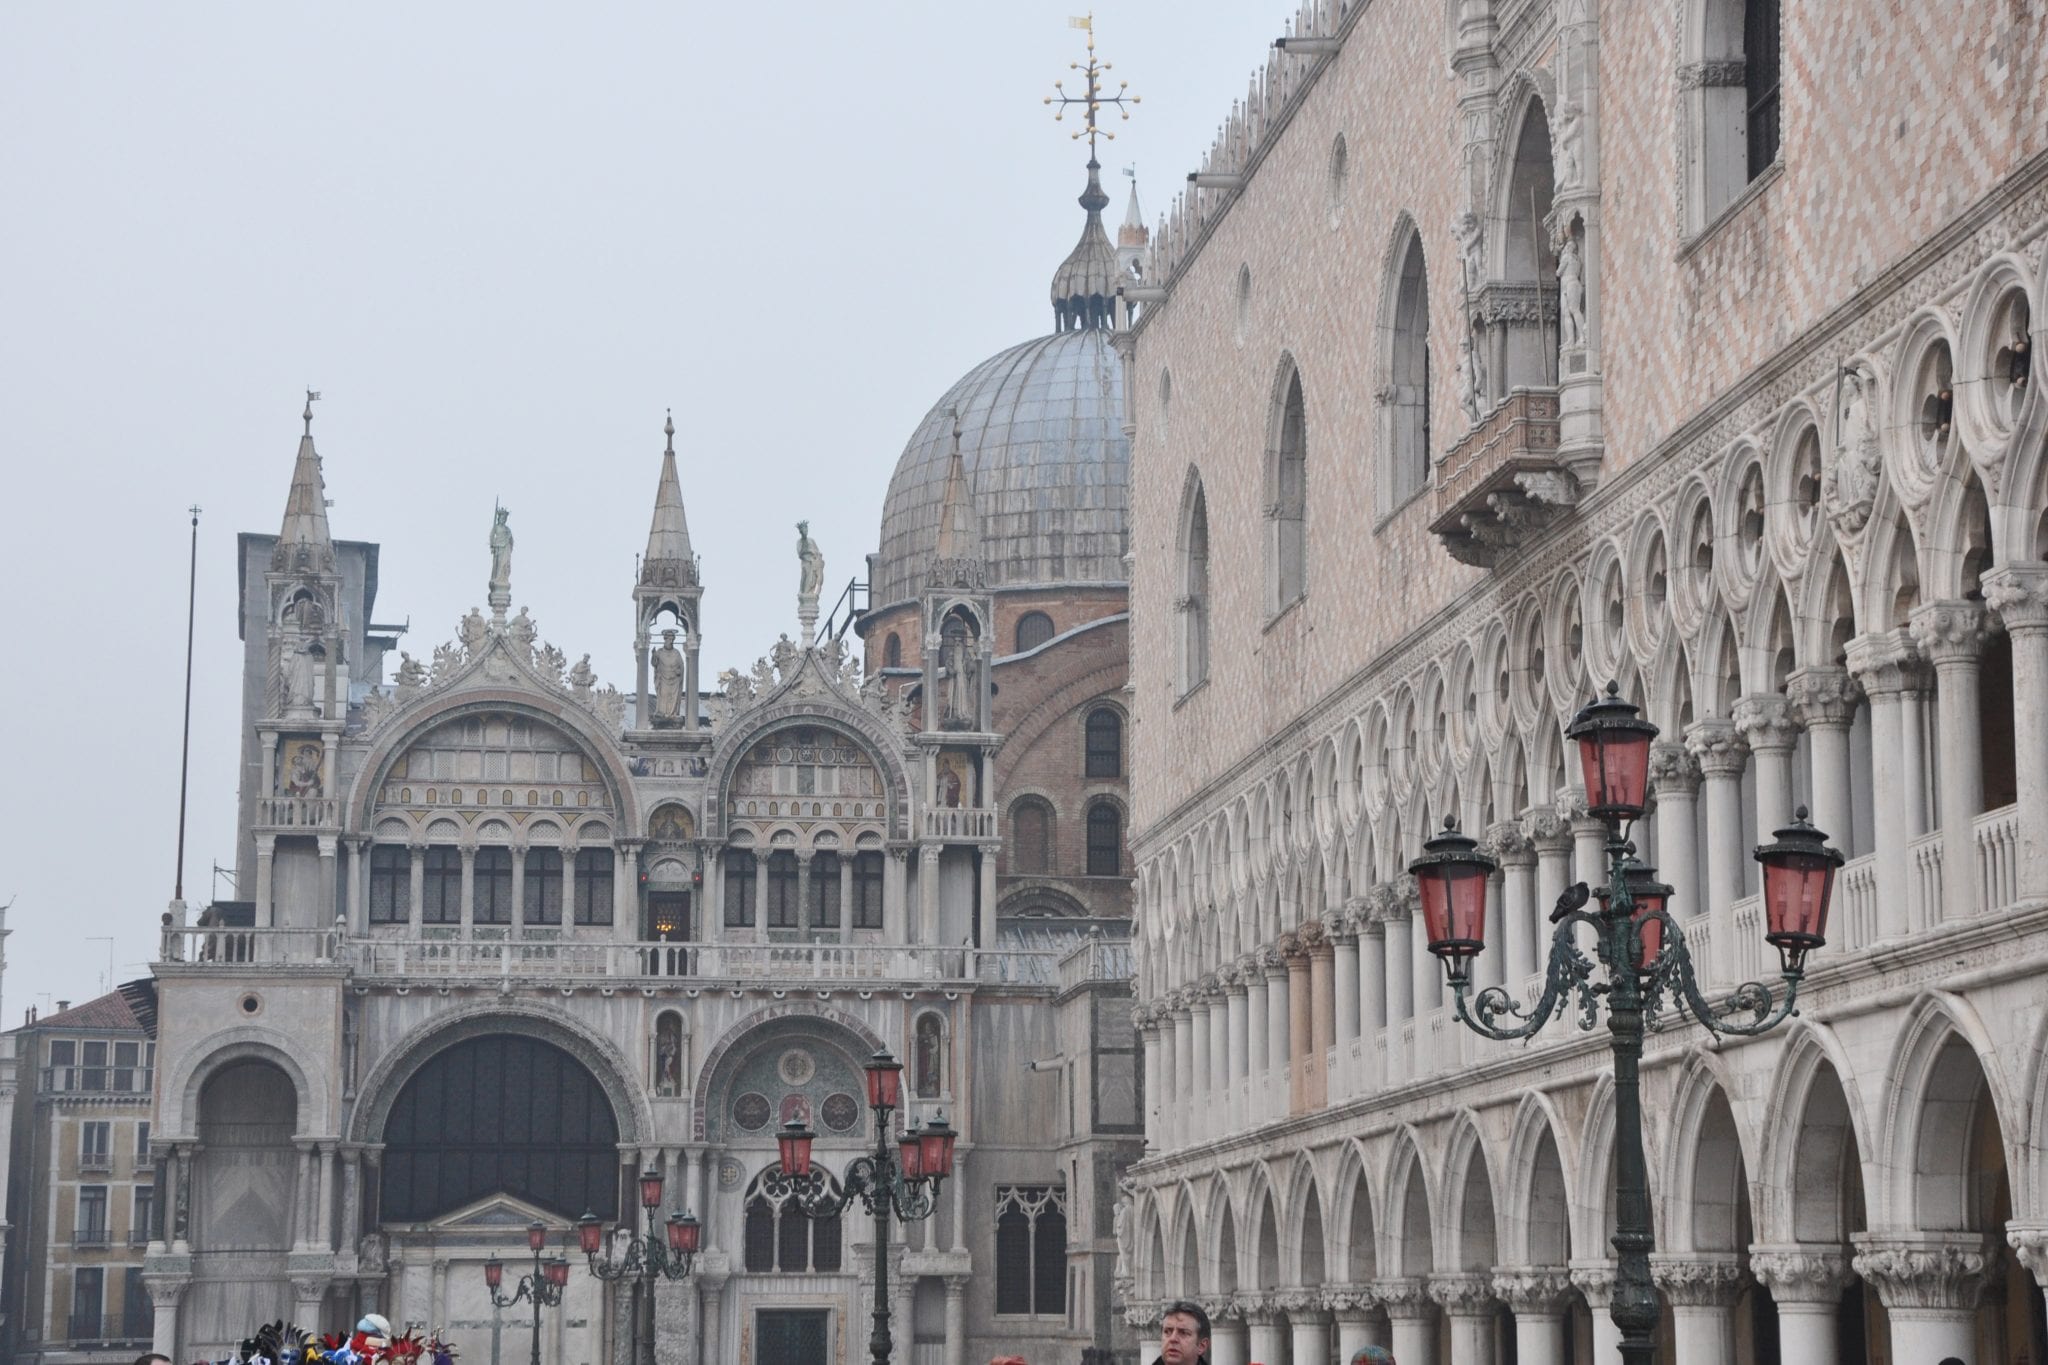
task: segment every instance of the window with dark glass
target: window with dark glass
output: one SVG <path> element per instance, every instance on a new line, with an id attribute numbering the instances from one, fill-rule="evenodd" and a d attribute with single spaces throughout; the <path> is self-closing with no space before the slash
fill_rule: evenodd
<path id="1" fill-rule="evenodd" d="M 810 871 L 810 889 L 811 893 L 810 922 L 813 928 L 838 929 L 841 923 L 841 911 L 840 862 L 837 854 L 827 852 L 814 855 Z"/>
<path id="2" fill-rule="evenodd" d="M 103 1040 L 86 1040 L 81 1043 L 80 1088 L 87 1091 L 102 1092 L 108 1090 L 109 1074 L 107 1066 L 108 1056 L 108 1043 Z"/>
<path id="3" fill-rule="evenodd" d="M 1780 143 L 1781 76 L 1780 41 L 1780 0 L 1744 0 L 1744 44 L 1748 177 L 1753 180 L 1777 159 Z"/>
<path id="4" fill-rule="evenodd" d="M 141 1047 L 136 1041 L 115 1042 L 113 1049 L 113 1089 L 120 1092 L 134 1092 L 137 1088 L 137 1063 Z"/>
<path id="5" fill-rule="evenodd" d="M 76 1241 L 83 1245 L 97 1245 L 108 1241 L 108 1227 L 109 1191 L 106 1185 L 83 1185 L 79 1187 L 77 1210 Z"/>
<path id="6" fill-rule="evenodd" d="M 88 1121 L 80 1125 L 80 1165 L 82 1169 L 107 1169 L 111 1163 L 111 1123 L 107 1121 Z"/>
<path id="7" fill-rule="evenodd" d="M 884 882 L 884 854 L 869 851 L 855 854 L 853 871 L 853 906 L 852 925 L 854 929 L 882 929 L 884 922 L 883 898 Z"/>
<path id="8" fill-rule="evenodd" d="M 1012 832 L 1011 857 L 1012 871 L 1019 874 L 1046 874 L 1052 872 L 1052 810 L 1048 804 L 1036 798 L 1024 798 L 1012 807 Z"/>
<path id="9" fill-rule="evenodd" d="M 410 883 L 411 851 L 403 845 L 379 845 L 372 847 L 370 862 L 369 917 L 372 924 L 407 923 L 410 913 L 411 887 Z"/>
<path id="10" fill-rule="evenodd" d="M 461 919 L 461 893 L 462 871 L 459 850 L 451 846 L 431 846 L 425 849 L 422 892 L 422 923 L 432 925 L 459 924 Z"/>
<path id="11" fill-rule="evenodd" d="M 1089 778 L 1115 778 L 1121 776 L 1121 717 L 1115 710 L 1100 708 L 1088 714 L 1085 724 L 1085 776 Z"/>
<path id="12" fill-rule="evenodd" d="M 1087 870 L 1089 876 L 1115 876 L 1121 874 L 1121 820 L 1119 811 L 1107 801 L 1101 801 L 1090 807 L 1087 818 Z"/>
<path id="13" fill-rule="evenodd" d="M 76 1067 L 77 1047 L 75 1040 L 51 1040 L 48 1051 L 49 1078 L 48 1088 L 52 1090 L 68 1091 L 78 1088 L 78 1079 Z"/>
<path id="14" fill-rule="evenodd" d="M 758 1176 L 746 1199 L 743 1244 L 744 1267 L 751 1273 L 836 1273 L 842 1266 L 843 1232 L 840 1218 L 810 1219 L 792 1201 L 780 1202 L 765 1195 Z"/>
<path id="15" fill-rule="evenodd" d="M 153 1234 L 154 1192 L 153 1185 L 138 1185 L 133 1187 L 131 1217 L 129 1227 L 129 1241 L 131 1245 L 139 1245 L 147 1242 Z"/>
<path id="16" fill-rule="evenodd" d="M 754 922 L 757 865 L 753 854 L 744 850 L 730 850 L 725 854 L 724 873 L 724 924 L 728 927 L 752 927 Z"/>
<path id="17" fill-rule="evenodd" d="M 797 860 L 794 854 L 786 850 L 778 850 L 770 854 L 768 869 L 767 908 L 767 927 L 771 929 L 791 929 L 800 927 L 798 885 L 799 878 Z"/>
<path id="18" fill-rule="evenodd" d="M 997 1186 L 996 1257 L 996 1312 L 1000 1315 L 1064 1315 L 1066 1308 L 1065 1275 L 1066 1246 L 1065 1193 L 1063 1186 Z"/>
<path id="19" fill-rule="evenodd" d="M 151 1160 L 150 1146 L 151 1122 L 141 1121 L 136 1124 L 136 1142 L 134 1150 L 135 1159 L 139 1164 Z"/>
<path id="20" fill-rule="evenodd" d="M 559 850 L 552 848 L 532 848 L 526 852 L 522 894 L 524 923 L 535 925 L 559 925 L 562 921 L 563 860 Z"/>
<path id="21" fill-rule="evenodd" d="M 883 655 L 883 665 L 887 668 L 901 667 L 901 640 L 897 634 L 891 633 L 885 640 Z"/>
<path id="22" fill-rule="evenodd" d="M 482 925 L 509 925 L 512 917 L 512 852 L 502 847 L 483 847 L 475 855 L 473 877 L 473 922 Z"/>
<path id="23" fill-rule="evenodd" d="M 613 921 L 614 893 L 614 854 L 610 848 L 583 849 L 576 855 L 574 923 L 578 925 L 610 925 Z"/>
<path id="24" fill-rule="evenodd" d="M 88 1341 L 101 1339 L 104 1302 L 104 1268 L 96 1267 L 80 1267 L 73 1271 L 72 1307 L 68 1335 L 73 1341 Z"/>
<path id="25" fill-rule="evenodd" d="M 126 1340 L 146 1342 L 153 1337 L 154 1319 L 152 1305 L 139 1266 L 131 1266 L 124 1269 L 121 1337 Z"/>
<path id="26" fill-rule="evenodd" d="M 1016 652 L 1021 653 L 1037 648 L 1046 643 L 1054 636 L 1054 626 L 1052 620 L 1045 612 L 1031 611 L 1018 618 L 1015 629 Z"/>

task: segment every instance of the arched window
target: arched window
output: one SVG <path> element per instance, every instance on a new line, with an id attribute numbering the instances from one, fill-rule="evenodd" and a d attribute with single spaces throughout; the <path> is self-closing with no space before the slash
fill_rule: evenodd
<path id="1" fill-rule="evenodd" d="M 1024 797 L 1013 803 L 1011 821 L 1011 872 L 1030 876 L 1048 874 L 1053 871 L 1052 848 L 1053 810 L 1044 800 L 1034 797 Z"/>
<path id="2" fill-rule="evenodd" d="M 728 927 L 751 928 L 754 923 L 757 865 L 753 852 L 742 849 L 731 849 L 726 852 L 724 866 L 724 924 Z"/>
<path id="3" fill-rule="evenodd" d="M 1015 642 L 1016 652 L 1021 653 L 1037 648 L 1050 640 L 1055 632 L 1051 617 L 1042 612 L 1032 611 L 1026 613 L 1018 619 L 1015 629 Z"/>
<path id="4" fill-rule="evenodd" d="M 1121 715 L 1111 708 L 1101 707 L 1089 713 L 1085 722 L 1085 748 L 1084 775 L 1089 778 L 1116 778 L 1122 776 Z"/>
<path id="5" fill-rule="evenodd" d="M 422 923 L 436 925 L 459 924 L 461 919 L 462 860 L 459 850 L 453 846 L 437 845 L 426 848 L 424 860 L 422 898 Z"/>
<path id="6" fill-rule="evenodd" d="M 371 924 L 407 924 L 410 915 L 411 887 L 410 883 L 411 853 L 405 846 L 380 844 L 373 847 L 371 854 L 369 916 Z"/>
<path id="7" fill-rule="evenodd" d="M 900 636 L 892 632 L 885 638 L 883 654 L 883 667 L 892 668 L 900 667 L 902 650 Z"/>
<path id="8" fill-rule="evenodd" d="M 1105 800 L 1097 802 L 1088 809 L 1086 825 L 1087 855 L 1087 874 L 1091 876 L 1118 876 L 1122 873 L 1121 842 L 1121 814 L 1113 803 Z"/>
<path id="9" fill-rule="evenodd" d="M 841 923 L 840 859 L 835 852 L 820 852 L 813 856 L 810 871 L 810 924 L 812 928 L 837 929 Z"/>
<path id="10" fill-rule="evenodd" d="M 928 1013 L 919 1017 L 916 1023 L 913 1078 L 914 1094 L 921 1099 L 937 1099 L 943 1091 L 943 1031 L 938 1016 Z"/>
<path id="11" fill-rule="evenodd" d="M 1067 1240 L 1064 1187 L 1056 1185 L 1020 1186 L 997 1186 L 997 1218 L 995 1240 L 996 1314 L 1064 1316 Z"/>
<path id="12" fill-rule="evenodd" d="M 855 855 L 853 873 L 853 896 L 852 927 L 857 930 L 881 930 L 884 926 L 884 854 L 865 850 Z"/>
<path id="13" fill-rule="evenodd" d="M 1551 128 L 1543 105 L 1531 101 L 1522 122 L 1502 209 L 1501 252 L 1504 280 L 1510 285 L 1531 288 L 1546 303 L 1526 322 L 1506 321 L 1491 331 L 1495 354 L 1489 365 L 1488 397 L 1480 405 L 1485 408 L 1517 387 L 1546 388 L 1557 383 L 1558 334 L 1556 312 L 1557 264 L 1547 223 L 1553 207 L 1554 181 Z"/>
<path id="14" fill-rule="evenodd" d="M 778 850 L 770 854 L 768 866 L 767 907 L 767 928 L 772 929 L 794 929 L 800 927 L 798 899 L 799 874 L 796 856 L 788 850 Z"/>
<path id="15" fill-rule="evenodd" d="M 578 925 L 610 925 L 613 921 L 614 889 L 614 857 L 611 848 L 582 849 L 575 858 L 575 895 L 574 922 Z"/>
<path id="16" fill-rule="evenodd" d="M 1781 0 L 1694 0 L 1688 19 L 1679 76 L 1683 104 L 1685 229 L 1689 236 L 1702 232 L 1778 159 L 1781 142 Z"/>
<path id="17" fill-rule="evenodd" d="M 562 920 L 563 861 L 559 849 L 541 847 L 529 849 L 526 855 L 523 889 L 523 922 L 532 925 L 559 925 Z"/>
<path id="18" fill-rule="evenodd" d="M 807 1218 L 791 1196 L 770 1196 L 763 1173 L 750 1185 L 745 1202 L 744 1262 L 747 1272 L 792 1274 L 837 1273 L 842 1266 L 842 1229 L 840 1218 L 814 1219 Z M 833 1197 L 839 1196 L 839 1186 L 828 1173 L 825 1178 Z"/>
<path id="19" fill-rule="evenodd" d="M 473 922 L 480 925 L 509 925 L 512 914 L 512 855 L 509 849 L 502 847 L 482 847 L 475 854 L 473 874 Z"/>
<path id="20" fill-rule="evenodd" d="M 1269 615 L 1278 615 L 1306 592 L 1306 545 L 1307 463 L 1304 398 L 1298 371 L 1290 369 L 1275 417 L 1267 464 L 1266 497 Z"/>
<path id="21" fill-rule="evenodd" d="M 1192 476 L 1191 487 L 1184 511 L 1179 547 L 1181 558 L 1179 616 L 1179 691 L 1184 694 L 1206 679 L 1208 666 L 1209 606 L 1209 537 L 1205 493 L 1198 474 Z"/>
<path id="22" fill-rule="evenodd" d="M 1388 512 L 1401 505 L 1428 482 L 1431 458 L 1430 403 L 1429 301 L 1425 259 L 1420 234 L 1412 228 L 1389 287 L 1392 301 L 1386 344 L 1386 426 L 1381 512 Z"/>

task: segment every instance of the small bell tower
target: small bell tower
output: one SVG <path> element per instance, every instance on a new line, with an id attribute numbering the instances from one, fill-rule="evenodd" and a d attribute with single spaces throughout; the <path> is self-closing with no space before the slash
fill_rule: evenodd
<path id="1" fill-rule="evenodd" d="M 668 730 L 695 734 L 701 729 L 699 671 L 702 587 L 699 564 L 691 545 L 678 474 L 672 411 L 664 425 L 666 442 L 646 551 L 640 562 L 635 587 L 636 728 L 641 731 Z"/>

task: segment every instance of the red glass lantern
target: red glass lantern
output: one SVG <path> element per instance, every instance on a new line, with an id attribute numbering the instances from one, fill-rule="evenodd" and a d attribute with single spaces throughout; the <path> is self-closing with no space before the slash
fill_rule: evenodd
<path id="1" fill-rule="evenodd" d="M 694 1254 L 698 1249 L 702 1225 L 691 1215 L 681 1211 L 672 1212 L 666 1224 L 669 1251 L 679 1254 Z"/>
<path id="2" fill-rule="evenodd" d="M 924 1126 L 920 1135 L 921 1153 L 920 1173 L 922 1177 L 940 1179 L 948 1177 L 952 1174 L 955 1141 L 957 1136 L 940 1113 Z"/>
<path id="3" fill-rule="evenodd" d="M 899 1164 L 903 1177 L 908 1180 L 916 1180 L 922 1177 L 922 1145 L 920 1129 L 916 1125 L 907 1126 L 898 1141 L 899 1155 Z"/>
<path id="4" fill-rule="evenodd" d="M 503 1266 L 494 1254 L 486 1262 L 484 1266 L 484 1276 L 488 1287 L 494 1291 L 499 1289 L 502 1283 Z"/>
<path id="5" fill-rule="evenodd" d="M 1755 848 L 1754 857 L 1763 866 L 1763 899 L 1767 925 L 1766 939 L 1780 950 L 1786 971 L 1801 971 L 1806 953 L 1824 944 L 1828 912 L 1836 873 L 1845 861 L 1844 854 L 1826 844 L 1827 835 L 1808 822 L 1805 806 L 1796 810 L 1794 823 L 1775 831 L 1775 842 Z"/>
<path id="6" fill-rule="evenodd" d="M 896 1108 L 899 1102 L 902 1065 L 884 1048 L 876 1052 L 865 1066 L 868 1103 L 871 1108 Z"/>
<path id="7" fill-rule="evenodd" d="M 588 1256 L 595 1256 L 600 1251 L 603 1235 L 602 1226 L 594 1213 L 587 1212 L 577 1221 L 576 1228 L 580 1250 Z"/>
<path id="8" fill-rule="evenodd" d="M 1409 871 L 1416 877 L 1429 951 L 1442 959 L 1454 977 L 1463 972 L 1462 962 L 1483 950 L 1488 883 L 1498 866 L 1494 859 L 1479 851 L 1476 841 L 1458 831 L 1455 817 L 1446 817 L 1442 833 L 1425 843 L 1423 854 L 1409 864 Z"/>
<path id="9" fill-rule="evenodd" d="M 1604 697 L 1597 697 L 1580 710 L 1565 733 L 1578 744 L 1589 812 L 1614 824 L 1640 819 L 1646 807 L 1650 746 L 1660 729 L 1639 716 L 1639 708 L 1619 698 L 1617 683 L 1609 682 Z"/>
<path id="10" fill-rule="evenodd" d="M 530 1251 L 539 1252 L 545 1246 L 546 1236 L 546 1229 L 543 1223 L 536 1220 L 527 1226 L 527 1243 Z"/>
<path id="11" fill-rule="evenodd" d="M 1643 972 L 1649 970 L 1661 954 L 1664 940 L 1664 921 L 1651 916 L 1667 908 L 1673 888 L 1656 880 L 1656 869 L 1631 858 L 1624 864 L 1623 875 L 1631 904 L 1631 914 L 1639 944 L 1636 967 Z M 1605 909 L 1609 904 L 1609 892 L 1604 888 L 1594 894 Z"/>
<path id="12" fill-rule="evenodd" d="M 780 1163 L 784 1176 L 801 1179 L 810 1173 L 814 1135 L 801 1120 L 793 1119 L 783 1125 L 778 1136 Z"/>
<path id="13" fill-rule="evenodd" d="M 548 1283 L 558 1289 L 565 1287 L 569 1278 L 569 1263 L 565 1256 L 558 1255 L 544 1263 L 544 1274 Z"/>
<path id="14" fill-rule="evenodd" d="M 643 1208 L 651 1209 L 658 1208 L 662 1200 L 664 1177 L 658 1170 L 650 1168 L 642 1172 L 638 1179 L 640 1198 Z"/>

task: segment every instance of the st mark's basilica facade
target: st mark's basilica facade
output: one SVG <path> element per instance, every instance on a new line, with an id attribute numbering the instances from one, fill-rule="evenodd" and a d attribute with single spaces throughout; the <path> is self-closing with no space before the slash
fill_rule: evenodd
<path id="1" fill-rule="evenodd" d="M 489 1256 L 523 1264 L 531 1221 L 564 1247 L 580 1214 L 637 1224 L 639 1173 L 663 1175 L 664 1203 L 703 1220 L 694 1273 L 656 1286 L 651 1360 L 691 1365 L 865 1359 L 872 1282 L 869 1219 L 807 1220 L 765 1181 L 780 1124 L 805 1120 L 834 1173 L 872 1142 L 861 1065 L 880 1048 L 903 1060 L 904 1120 L 946 1118 L 959 1134 L 955 1171 L 929 1220 L 897 1229 L 889 1279 L 898 1360 L 960 1365 L 1004 1347 L 1067 1360 L 1130 1341 L 1111 1304 L 1116 1182 L 1141 1142 L 1140 1062 L 1130 1016 L 1125 779 L 1127 637 L 1121 370 L 1105 329 L 1118 261 L 1092 178 L 1081 240 L 1054 280 L 1056 330 L 978 365 L 935 405 L 900 456 L 856 619 L 818 621 L 823 556 L 799 530 L 793 635 L 759 622 L 759 663 L 702 678 L 701 607 L 718 575 L 692 551 L 674 443 L 646 460 L 654 507 L 645 552 L 616 605 L 635 671 L 617 685 L 595 678 L 586 640 L 545 641 L 514 593 L 515 522 L 502 508 L 475 544 L 485 603 L 421 658 L 397 652 L 376 545 L 333 537 L 324 485 L 309 406 L 278 534 L 242 534 L 238 547 L 243 683 L 238 901 L 166 916 L 158 978 L 157 1219 L 144 1265 L 157 1349 L 180 1361 L 219 1358 L 258 1323 L 282 1317 L 332 1331 L 369 1311 L 443 1329 L 474 1365 L 526 1358 L 527 1308 L 494 1310 L 482 1272 Z M 633 1359 L 634 1290 L 592 1277 L 573 1247 L 566 1303 L 543 1316 L 541 1357 L 551 1365 Z"/>

